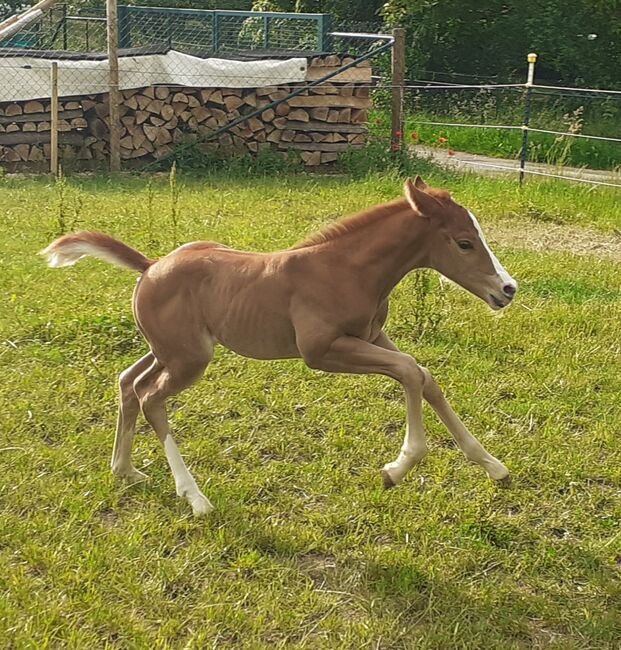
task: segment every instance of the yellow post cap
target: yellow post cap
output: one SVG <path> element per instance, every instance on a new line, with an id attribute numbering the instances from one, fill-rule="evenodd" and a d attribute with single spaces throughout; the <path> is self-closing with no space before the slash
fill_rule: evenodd
<path id="1" fill-rule="evenodd" d="M 530 63 L 534 63 L 537 61 L 537 57 L 538 58 L 536 53 L 529 53 L 527 57 L 528 62 Z"/>

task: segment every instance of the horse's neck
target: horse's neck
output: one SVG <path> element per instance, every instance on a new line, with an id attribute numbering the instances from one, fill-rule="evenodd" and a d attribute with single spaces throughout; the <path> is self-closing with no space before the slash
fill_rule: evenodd
<path id="1" fill-rule="evenodd" d="M 350 264 L 356 267 L 360 280 L 385 298 L 405 275 L 415 268 L 427 266 L 429 257 L 426 243 L 428 228 L 428 223 L 426 219 L 414 216 L 409 208 L 402 208 L 375 220 L 369 220 L 360 227 L 330 242 L 332 250 L 344 256 Z"/>

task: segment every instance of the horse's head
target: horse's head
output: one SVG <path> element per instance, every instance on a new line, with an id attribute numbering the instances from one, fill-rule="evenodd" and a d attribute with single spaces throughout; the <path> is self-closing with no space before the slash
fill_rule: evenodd
<path id="1" fill-rule="evenodd" d="M 407 180 L 404 187 L 405 196 L 415 213 L 429 220 L 430 229 L 429 248 L 429 266 L 463 287 L 486 302 L 493 310 L 501 309 L 510 303 L 517 291 L 517 283 L 507 272 L 490 249 L 475 216 L 469 211 L 452 200 L 448 192 L 430 188 L 417 176 L 415 181 Z"/>

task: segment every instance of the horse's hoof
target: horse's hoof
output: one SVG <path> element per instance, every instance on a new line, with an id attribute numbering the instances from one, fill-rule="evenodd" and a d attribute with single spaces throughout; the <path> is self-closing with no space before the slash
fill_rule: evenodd
<path id="1" fill-rule="evenodd" d="M 503 488 L 507 488 L 511 486 L 512 482 L 512 476 L 509 472 L 508 474 L 501 478 L 497 480 L 497 484 L 501 487 Z"/>
<path id="2" fill-rule="evenodd" d="M 397 486 L 396 485 L 396 484 L 392 479 L 389 474 L 387 470 L 383 469 L 380 472 L 382 477 L 383 485 L 384 489 L 390 489 Z"/>
<path id="3" fill-rule="evenodd" d="M 114 476 L 127 482 L 132 484 L 144 481 L 150 478 L 146 474 L 140 471 L 135 468 L 131 467 L 132 468 L 125 469 L 111 470 Z"/>
<path id="4" fill-rule="evenodd" d="M 202 496 L 194 499 L 191 503 L 194 516 L 198 517 L 202 517 L 206 516 L 214 510 L 215 508 L 207 498 Z"/>

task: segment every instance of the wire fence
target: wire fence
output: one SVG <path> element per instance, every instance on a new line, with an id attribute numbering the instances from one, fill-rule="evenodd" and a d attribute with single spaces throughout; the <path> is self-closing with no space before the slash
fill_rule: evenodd
<path id="1" fill-rule="evenodd" d="M 526 81 L 519 83 L 463 83 L 460 74 L 454 81 L 419 78 L 405 80 L 404 87 L 408 133 L 405 137 L 410 143 L 437 146 L 455 158 L 443 160 L 449 164 L 502 172 L 518 172 L 521 180 L 526 175 L 542 176 L 611 187 L 621 187 L 621 90 L 549 85 Z M 390 90 L 390 79 L 379 77 L 376 81 L 376 104 L 381 106 L 381 93 Z M 488 159 L 467 160 L 464 152 L 489 155 Z M 503 158 L 520 160 L 519 166 L 510 165 Z M 584 174 L 569 171 L 573 167 L 586 169 Z M 595 172 L 586 173 L 589 167 Z"/>
<path id="2" fill-rule="evenodd" d="M 333 162 L 341 151 L 363 146 L 366 140 L 372 72 L 371 62 L 390 50 L 393 41 L 390 35 L 339 32 L 331 28 L 330 17 L 324 14 L 293 14 L 266 12 L 208 11 L 153 7 L 118 6 L 118 61 L 107 57 L 108 26 L 103 5 L 70 12 L 63 6 L 55 6 L 19 29 L 0 27 L 0 163 L 15 167 L 30 163 L 43 166 L 54 157 L 55 143 L 64 166 L 103 166 L 117 154 L 127 166 L 148 166 L 194 147 L 206 154 L 255 153 L 270 146 L 284 154 L 296 153 L 308 166 Z M 55 116 L 53 93 L 59 97 Z"/>
<path id="3" fill-rule="evenodd" d="M 520 160 L 520 174 L 547 175 L 542 169 L 527 168 L 534 163 L 615 169 L 621 167 L 621 91 L 540 84 L 534 82 L 500 83 L 498 77 L 482 74 L 477 78 L 459 73 L 420 70 L 421 77 L 394 83 L 391 74 L 391 39 L 379 23 L 333 24 L 328 15 L 196 10 L 154 7 L 118 6 L 118 81 L 112 80 L 107 55 L 107 21 L 103 4 L 79 9 L 57 4 L 22 28 L 5 32 L 0 24 L 0 164 L 18 165 L 33 163 L 43 167 L 52 155 L 54 130 L 64 165 L 106 165 L 113 140 L 120 139 L 120 155 L 126 166 L 145 166 L 201 143 L 203 152 L 256 152 L 268 146 L 285 153 L 295 150 L 307 164 L 332 163 L 340 152 L 365 145 L 371 100 L 377 109 L 388 108 L 396 90 L 402 91 L 406 125 L 397 129 L 417 134 L 408 140 L 476 153 L 491 152 Z M 52 78 L 59 98 L 57 120 L 53 121 Z M 514 167 L 501 161 L 484 163 L 501 171 L 514 171 Z M 578 180 L 554 168 L 549 176 Z M 390 132 L 391 145 L 408 137 Z"/>

